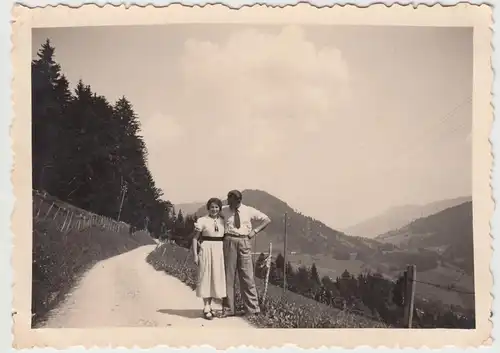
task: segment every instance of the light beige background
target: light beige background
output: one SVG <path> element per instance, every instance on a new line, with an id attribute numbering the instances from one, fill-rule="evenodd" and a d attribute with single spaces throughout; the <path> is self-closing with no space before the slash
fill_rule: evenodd
<path id="1" fill-rule="evenodd" d="M 490 229 L 489 224 L 493 208 L 490 185 L 490 171 L 492 160 L 488 138 L 490 133 L 492 120 L 491 97 L 492 73 L 490 61 L 491 53 L 491 9 L 486 6 L 461 5 L 453 7 L 411 7 L 378 5 L 367 8 L 339 7 L 320 9 L 304 4 L 295 7 L 271 8 L 256 6 L 235 11 L 220 5 L 192 8 L 174 4 L 164 8 L 114 7 L 109 5 L 101 8 L 91 4 L 73 10 L 63 6 L 32 9 L 17 6 L 14 10 L 13 38 L 14 81 L 13 86 L 14 120 L 12 132 L 14 159 L 13 183 L 16 202 L 13 218 L 14 246 L 13 263 L 14 271 L 13 300 L 14 322 L 14 344 L 16 348 L 41 347 L 64 348 L 77 345 L 92 346 L 116 346 L 149 348 L 158 345 L 174 347 L 207 344 L 220 348 L 243 345 L 263 347 L 278 346 L 289 343 L 305 348 L 325 346 L 339 346 L 350 348 L 364 345 L 392 347 L 430 347 L 435 348 L 451 345 L 462 347 L 490 344 L 491 323 L 490 318 L 492 278 L 489 268 L 491 256 Z M 254 330 L 238 329 L 233 334 L 206 329 L 144 328 L 74 329 L 31 329 L 31 187 L 30 64 L 31 58 L 31 29 L 37 27 L 64 27 L 101 25 L 164 24 L 169 23 L 218 23 L 390 25 L 435 26 L 465 26 L 474 28 L 473 131 L 473 161 L 474 241 L 476 292 L 476 330 L 444 330 L 364 329 L 306 329 L 298 334 L 297 330 L 265 329 Z"/>

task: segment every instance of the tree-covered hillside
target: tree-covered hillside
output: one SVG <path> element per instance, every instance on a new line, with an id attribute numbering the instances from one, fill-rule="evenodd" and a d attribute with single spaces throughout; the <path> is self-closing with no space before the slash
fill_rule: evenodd
<path id="1" fill-rule="evenodd" d="M 76 206 L 98 214 L 122 220 L 138 228 L 146 227 L 155 234 L 159 234 L 167 210 L 170 206 L 169 202 L 162 199 L 163 192 L 156 186 L 147 164 L 147 150 L 140 132 L 140 123 L 131 103 L 124 97 L 113 103 L 93 91 L 91 87 L 80 81 L 72 92 L 60 65 L 55 61 L 55 49 L 48 39 L 37 54 L 37 59 L 32 61 L 32 183 L 34 189 L 42 190 Z"/>

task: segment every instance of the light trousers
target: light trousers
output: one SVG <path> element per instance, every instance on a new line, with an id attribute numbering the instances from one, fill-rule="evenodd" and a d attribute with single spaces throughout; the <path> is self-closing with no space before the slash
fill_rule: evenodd
<path id="1" fill-rule="evenodd" d="M 260 311 L 257 291 L 254 278 L 254 271 L 251 250 L 252 250 L 250 241 L 247 237 L 241 238 L 226 235 L 223 244 L 226 279 L 227 293 L 225 304 L 231 313 L 235 313 L 235 288 L 237 275 L 240 283 L 240 292 L 243 300 L 244 308 L 247 313 L 257 313 Z"/>

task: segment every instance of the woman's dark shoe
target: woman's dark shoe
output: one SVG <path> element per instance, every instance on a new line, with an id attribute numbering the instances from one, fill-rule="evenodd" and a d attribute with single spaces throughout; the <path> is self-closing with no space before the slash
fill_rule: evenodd
<path id="1" fill-rule="evenodd" d="M 214 316 L 213 312 L 211 311 L 204 311 L 203 314 L 204 318 L 208 320 L 213 320 Z"/>

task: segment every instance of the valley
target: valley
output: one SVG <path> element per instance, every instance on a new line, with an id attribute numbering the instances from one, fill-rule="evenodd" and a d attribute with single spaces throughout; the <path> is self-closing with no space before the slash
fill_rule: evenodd
<path id="1" fill-rule="evenodd" d="M 417 277 L 419 281 L 438 284 L 444 288 L 420 283 L 417 287 L 417 297 L 442 301 L 443 303 L 470 308 L 474 305 L 473 295 L 460 293 L 456 291 L 474 292 L 473 267 L 472 224 L 472 202 L 465 198 L 461 198 L 434 203 L 426 206 L 427 213 L 437 209 L 437 212 L 411 221 L 404 225 L 372 238 L 352 236 L 331 228 L 319 221 L 295 211 L 288 204 L 266 192 L 259 190 L 243 190 L 243 197 L 245 204 L 255 207 L 270 216 L 273 221 L 266 230 L 261 233 L 252 241 L 256 259 L 260 252 L 268 252 L 269 243 L 273 243 L 273 256 L 284 253 L 284 236 L 285 212 L 288 218 L 287 259 L 295 268 L 302 266 L 309 267 L 315 263 L 320 276 L 338 277 L 346 270 L 353 275 L 369 272 L 378 272 L 388 279 L 396 280 L 409 264 L 415 264 L 417 268 Z M 195 213 L 198 217 L 206 214 L 204 206 L 200 206 Z"/>

